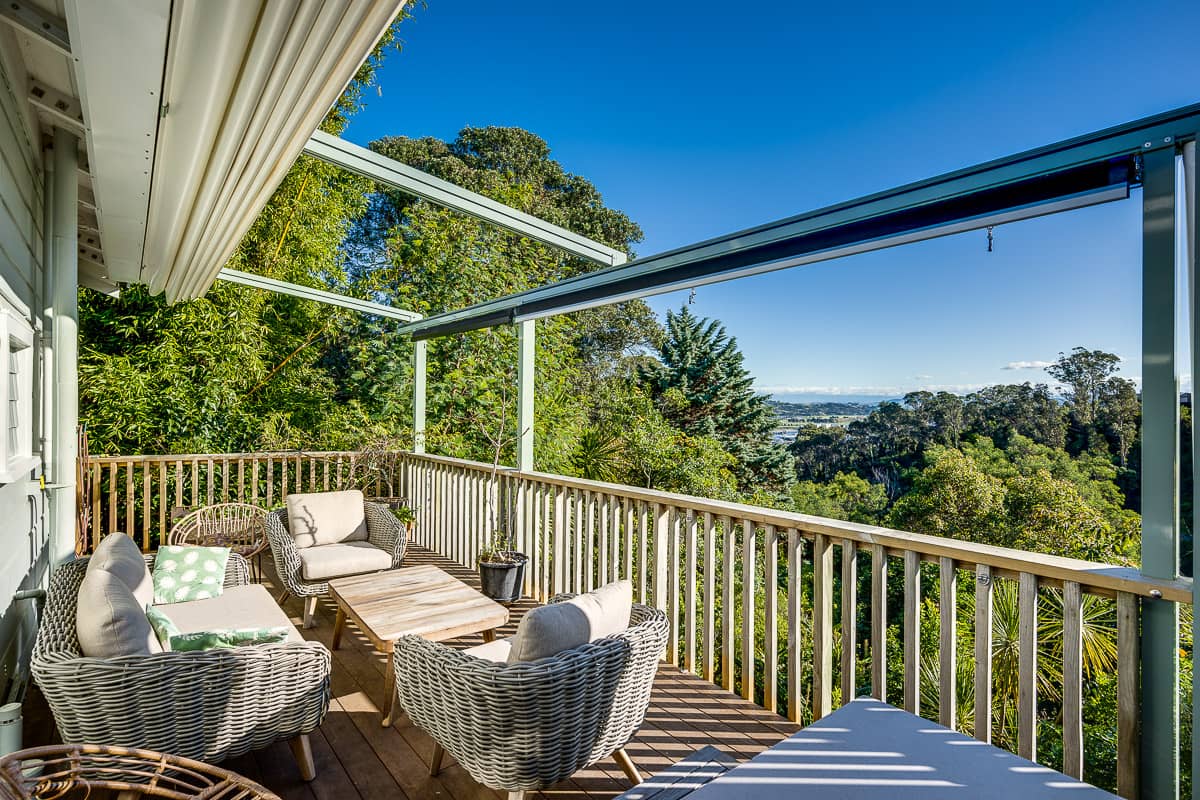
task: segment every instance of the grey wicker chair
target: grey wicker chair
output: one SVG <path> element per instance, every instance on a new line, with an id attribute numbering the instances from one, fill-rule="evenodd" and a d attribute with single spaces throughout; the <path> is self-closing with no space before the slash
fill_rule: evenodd
<path id="1" fill-rule="evenodd" d="M 62 740 L 68 744 L 99 744 L 154 750 L 207 762 L 219 762 L 288 738 L 306 781 L 315 776 L 307 736 L 321 724 L 330 703 L 330 652 L 318 642 L 286 643 L 191 652 L 173 652 L 106 658 L 83 657 L 76 633 L 77 596 L 89 559 L 81 558 L 60 567 L 52 577 L 32 657 L 32 674 L 50 707 Z M 224 582 L 227 587 L 250 583 L 248 563 L 242 556 L 230 554 Z"/>
<path id="2" fill-rule="evenodd" d="M 634 603 L 628 630 L 539 661 L 511 664 L 496 663 L 411 635 L 397 640 L 394 661 L 399 700 L 414 724 L 426 731 L 437 743 L 431 773 L 438 773 L 443 748 L 480 784 L 509 793 L 510 800 L 521 800 L 525 791 L 549 787 L 602 758 L 613 754 L 631 781 L 638 784 L 642 779 L 623 749 L 640 728 L 650 701 L 652 685 L 668 636 L 667 618 L 662 611 Z M 570 595 L 559 595 L 550 602 L 564 600 Z"/>
<path id="3" fill-rule="evenodd" d="M 287 509 L 280 509 L 267 515 L 266 523 L 268 540 L 277 573 L 284 586 L 284 591 L 278 600 L 281 604 L 290 594 L 304 599 L 304 628 L 313 628 L 317 599 L 328 592 L 328 581 L 313 581 L 304 579 L 299 551 L 288 528 Z M 407 544 L 407 528 L 383 503 L 364 502 L 364 507 L 369 543 L 391 554 L 391 569 L 398 568 L 403 560 Z"/>

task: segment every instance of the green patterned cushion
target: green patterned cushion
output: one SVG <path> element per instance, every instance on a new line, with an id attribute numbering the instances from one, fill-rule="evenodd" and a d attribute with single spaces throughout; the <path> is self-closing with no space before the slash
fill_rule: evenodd
<path id="1" fill-rule="evenodd" d="M 229 547 L 161 546 L 157 552 L 153 572 L 154 604 L 174 603 L 211 598 L 222 594 L 226 565 L 230 552 Z"/>
<path id="2" fill-rule="evenodd" d="M 179 629 L 171 619 L 162 611 L 154 606 L 149 606 L 146 610 L 146 615 L 164 651 L 170 651 L 172 638 L 180 633 Z"/>
<path id="3" fill-rule="evenodd" d="M 230 630 L 178 634 L 170 637 L 170 650 L 178 652 L 194 651 L 283 642 L 289 633 L 287 628 L 279 627 L 277 628 Z"/>

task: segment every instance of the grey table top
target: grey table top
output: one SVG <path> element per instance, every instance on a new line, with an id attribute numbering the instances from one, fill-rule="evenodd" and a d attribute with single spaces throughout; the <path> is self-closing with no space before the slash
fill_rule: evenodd
<path id="1" fill-rule="evenodd" d="M 804 729 L 747 762 L 719 776 L 689 795 L 687 800 L 711 800 L 799 798 L 812 800 L 989 800 L 993 798 L 1097 800 L 1117 800 L 1114 795 L 871 698 L 860 698 Z"/>

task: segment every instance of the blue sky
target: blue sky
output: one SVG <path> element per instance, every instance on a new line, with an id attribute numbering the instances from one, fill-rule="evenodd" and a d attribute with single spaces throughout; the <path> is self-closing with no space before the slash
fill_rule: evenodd
<path id="1" fill-rule="evenodd" d="M 345 135 L 363 144 L 384 134 L 452 138 L 463 125 L 517 125 L 543 135 L 564 167 L 595 182 L 609 205 L 627 212 L 647 233 L 637 252 L 645 255 L 1194 102 L 1200 101 L 1195 42 L 1200 25 L 1200 2 L 1141 3 L 1135 11 L 1116 2 L 928 4 L 918 9 L 845 4 L 654 2 L 616 7 L 532 0 L 518 4 L 462 0 L 432 0 L 402 26 L 403 50 L 387 59 L 379 89 Z M 998 228 L 992 254 L 980 232 L 698 289 L 693 311 L 722 319 L 740 344 L 760 389 L 776 392 L 894 394 L 915 388 L 971 389 L 983 384 L 1046 379 L 1038 365 L 1079 344 L 1124 356 L 1123 375 L 1140 374 L 1140 195 L 1132 200 Z M 650 300 L 659 312 L 687 301 L 686 292 Z"/>

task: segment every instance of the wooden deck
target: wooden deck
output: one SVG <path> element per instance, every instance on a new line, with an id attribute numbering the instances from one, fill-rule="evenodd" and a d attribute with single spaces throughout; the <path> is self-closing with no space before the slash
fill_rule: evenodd
<path id="1" fill-rule="evenodd" d="M 436 779 L 427 773 L 433 741 L 400 713 L 392 729 L 381 728 L 384 660 L 352 623 L 348 623 L 339 650 L 333 652 L 332 703 L 321 728 L 310 737 L 318 775 L 310 784 L 301 781 L 289 748 L 284 741 L 227 762 L 223 765 L 264 784 L 284 798 L 343 800 L 389 798 L 465 800 L 480 798 L 503 800 L 503 794 L 479 785 L 447 755 L 444 768 Z M 797 726 L 698 677 L 665 664 L 660 668 L 646 722 L 627 750 L 646 777 L 699 748 L 711 744 L 741 762 L 793 733 Z M 616 763 L 608 758 L 556 786 L 527 797 L 573 800 L 614 797 L 630 787 Z M 406 563 L 434 563 L 472 585 L 478 585 L 476 574 L 422 548 L 412 547 Z M 314 630 L 302 631 L 307 638 L 330 645 L 336 607 L 323 597 Z M 302 618 L 302 604 L 293 597 L 284 606 L 298 627 Z M 512 619 L 500 635 L 510 635 L 529 602 L 512 608 Z M 464 648 L 483 641 L 478 635 L 449 642 Z"/>

